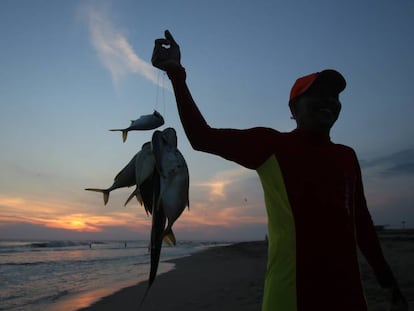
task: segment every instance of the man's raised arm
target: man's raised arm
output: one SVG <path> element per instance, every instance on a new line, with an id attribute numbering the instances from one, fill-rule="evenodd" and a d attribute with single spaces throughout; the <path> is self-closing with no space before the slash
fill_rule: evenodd
<path id="1" fill-rule="evenodd" d="M 179 46 L 174 39 L 169 31 L 165 30 L 165 38 L 156 39 L 152 59 L 152 65 L 166 72 L 172 83 L 177 104 L 179 115 L 186 134 L 193 148 L 197 150 L 215 154 L 227 159 L 238 163 L 248 168 L 256 169 L 268 156 L 269 151 L 262 147 L 267 145 L 262 143 L 261 148 L 252 148 L 258 144 L 260 140 L 263 142 L 271 129 L 257 128 L 244 130 L 228 129 L 219 129 L 213 128 L 208 125 L 194 101 L 186 83 L 186 73 L 181 64 L 181 55 Z"/>

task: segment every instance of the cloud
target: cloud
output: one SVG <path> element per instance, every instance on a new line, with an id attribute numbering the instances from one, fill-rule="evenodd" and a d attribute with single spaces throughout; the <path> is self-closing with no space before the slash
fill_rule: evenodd
<path id="1" fill-rule="evenodd" d="M 175 226 L 181 230 L 202 228 L 207 231 L 211 228 L 220 228 L 223 230 L 227 230 L 231 228 L 242 228 L 248 226 L 256 226 L 263 229 L 267 223 L 267 219 L 262 189 L 260 183 L 259 179 L 255 172 L 241 167 L 219 172 L 208 181 L 195 184 L 193 184 L 193 192 L 194 199 L 190 198 L 190 204 L 191 208 L 189 213 L 184 212 Z M 264 230 L 260 230 L 261 236 Z"/>
<path id="2" fill-rule="evenodd" d="M 99 194 L 94 195 L 86 194 L 75 201 L 62 198 L 55 198 L 20 194 L 14 195 L 0 193 L 0 232 L 12 236 L 18 228 L 27 228 L 33 231 L 33 236 L 46 238 L 55 237 L 54 232 L 69 238 L 75 237 L 79 238 L 92 236 L 96 239 L 107 237 L 118 237 L 117 232 L 126 237 L 133 237 L 148 238 L 151 230 L 151 217 L 147 217 L 142 207 L 135 200 L 124 208 L 125 195 L 129 194 L 130 188 L 126 190 L 113 193 L 107 206 L 103 206 L 102 199 Z M 221 239 L 232 236 L 239 239 L 244 236 L 248 239 L 264 236 L 267 221 L 260 182 L 254 172 L 239 167 L 220 172 L 206 182 L 195 185 L 190 189 L 190 212 L 186 209 L 183 214 L 174 225 L 177 237 L 186 238 L 214 238 Z M 28 234 L 24 238 L 32 237 L 27 230 L 20 235 Z M 241 234 L 242 228 L 246 229 L 245 236 Z"/>
<path id="3" fill-rule="evenodd" d="M 406 149 L 381 157 L 368 161 L 361 161 L 362 168 L 367 169 L 377 169 L 379 173 L 382 177 L 395 177 L 404 175 L 409 176 L 414 175 L 414 148 Z"/>
<path id="4" fill-rule="evenodd" d="M 87 18 L 91 42 L 95 49 L 102 64 L 108 69 L 111 74 L 114 85 L 117 86 L 123 78 L 129 74 L 138 74 L 152 82 L 162 87 L 166 87 L 160 80 L 156 69 L 149 63 L 139 57 L 125 36 L 112 22 L 106 7 L 99 7 L 90 5 L 82 7 L 83 12 Z"/>
<path id="5" fill-rule="evenodd" d="M 124 226 L 115 226 L 107 227 L 104 232 L 78 231 L 57 228 L 42 226 L 44 225 L 25 222 L 13 222 L 15 223 L 0 224 L 0 237 L 7 239 L 29 239 L 33 240 L 40 239 L 44 240 L 48 239 L 59 240 L 89 240 L 93 241 L 98 240 L 115 240 L 113 239 L 124 240 L 139 239 L 148 238 L 148 233 L 141 234 L 136 231 Z"/>
<path id="6" fill-rule="evenodd" d="M 41 226 L 47 228 L 52 228 L 77 232 L 103 232 L 112 227 L 120 227 L 129 228 L 130 231 L 142 231 L 142 233 L 149 232 L 151 224 L 150 220 L 140 213 L 141 217 L 134 217 L 133 210 L 112 210 L 106 211 L 104 215 L 96 215 L 93 210 L 81 203 L 60 201 L 54 201 L 50 199 L 45 199 L 17 197 L 0 194 L 0 226 L 16 223 L 23 223 Z"/>
<path id="7" fill-rule="evenodd" d="M 230 193 L 232 193 L 232 189 L 236 188 L 239 189 L 240 184 L 249 178 L 250 180 L 255 173 L 242 167 L 236 167 L 236 168 L 223 171 L 217 173 L 209 180 L 205 182 L 197 183 L 192 186 L 197 187 L 203 187 L 209 189 L 209 200 L 223 200 L 227 199 Z"/>

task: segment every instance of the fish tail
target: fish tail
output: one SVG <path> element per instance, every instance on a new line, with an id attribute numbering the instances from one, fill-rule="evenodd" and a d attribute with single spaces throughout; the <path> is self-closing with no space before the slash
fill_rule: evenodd
<path id="1" fill-rule="evenodd" d="M 140 303 L 138 307 L 138 311 L 141 310 L 142 307 L 144 303 L 144 301 L 146 298 L 149 292 L 150 288 L 152 284 L 149 284 L 144 294 L 143 298 L 142 298 Z"/>
<path id="2" fill-rule="evenodd" d="M 87 188 L 84 190 L 98 192 L 104 193 L 103 194 L 104 205 L 106 205 L 108 203 L 109 197 L 109 193 L 110 193 L 109 191 L 105 189 L 91 188 Z"/>
<path id="3" fill-rule="evenodd" d="M 127 138 L 127 133 L 129 132 L 125 129 L 111 129 L 108 131 L 120 131 L 122 132 L 122 136 L 123 142 L 125 142 Z"/>
<path id="4" fill-rule="evenodd" d="M 174 234 L 171 228 L 167 228 L 164 233 L 163 236 L 163 241 L 169 245 L 169 246 L 174 245 L 176 245 L 176 239 Z"/>
<path id="5" fill-rule="evenodd" d="M 125 142 L 127 138 L 128 131 L 124 130 L 122 132 L 122 136 L 123 142 Z"/>

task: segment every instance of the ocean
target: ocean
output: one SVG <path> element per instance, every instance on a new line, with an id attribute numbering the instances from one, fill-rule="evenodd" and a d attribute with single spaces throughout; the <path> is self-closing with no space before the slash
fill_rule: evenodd
<path id="1" fill-rule="evenodd" d="M 148 250 L 148 241 L 4 241 L 0 241 L 0 310 L 16 311 L 27 310 L 49 310 L 70 311 L 86 306 L 103 295 L 107 295 L 116 290 L 148 279 L 150 256 Z M 213 242 L 202 242 L 182 241 L 173 247 L 163 246 L 161 253 L 161 261 L 158 274 L 173 269 L 174 265 L 163 261 L 186 256 L 217 244 Z"/>

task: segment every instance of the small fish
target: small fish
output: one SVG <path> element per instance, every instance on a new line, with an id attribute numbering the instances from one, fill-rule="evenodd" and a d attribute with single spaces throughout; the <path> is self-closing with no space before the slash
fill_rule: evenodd
<path id="1" fill-rule="evenodd" d="M 152 149 L 151 142 L 146 142 L 142 147 L 141 151 L 139 153 L 136 158 L 135 165 L 135 177 L 136 185 L 139 186 L 148 178 L 152 175 L 155 168 L 155 158 Z"/>
<path id="2" fill-rule="evenodd" d="M 152 114 L 140 116 L 139 118 L 135 120 L 131 120 L 131 124 L 129 127 L 122 129 L 110 129 L 110 131 L 121 131 L 122 133 L 122 137 L 124 143 L 127 139 L 127 135 L 129 131 L 145 130 L 150 130 L 155 129 L 163 125 L 164 124 L 164 120 L 161 114 L 155 110 L 154 109 L 154 113 Z"/>
<path id="3" fill-rule="evenodd" d="M 140 155 L 141 151 L 136 154 L 122 170 L 115 176 L 113 184 L 109 188 L 105 189 L 93 188 L 87 188 L 84 190 L 104 193 L 103 194 L 104 206 L 108 203 L 110 191 L 120 188 L 134 186 L 136 182 L 135 175 L 135 165 L 137 157 Z"/>
<path id="4" fill-rule="evenodd" d="M 176 131 L 172 128 L 167 128 L 162 132 L 158 131 L 154 132 L 152 139 L 152 144 L 157 170 L 160 176 L 160 193 L 156 208 L 162 207 L 168 220 L 167 226 L 163 235 L 175 245 L 175 237 L 172 231 L 172 227 L 175 221 L 180 217 L 186 206 L 189 206 L 189 173 L 187 164 L 182 154 L 177 148 Z"/>
<path id="5" fill-rule="evenodd" d="M 148 142 L 143 145 L 141 150 L 139 154 L 136 158 L 135 165 L 135 180 L 136 188 L 132 194 L 128 198 L 124 205 L 126 205 L 135 195 L 142 206 L 144 200 L 148 203 L 143 205 L 148 215 L 149 210 L 147 208 L 149 200 L 147 194 L 149 191 L 148 189 L 151 185 L 145 182 L 150 178 L 152 178 L 152 175 L 155 168 L 155 159 L 151 149 L 151 142 Z M 143 195 L 146 196 L 144 199 Z"/>

